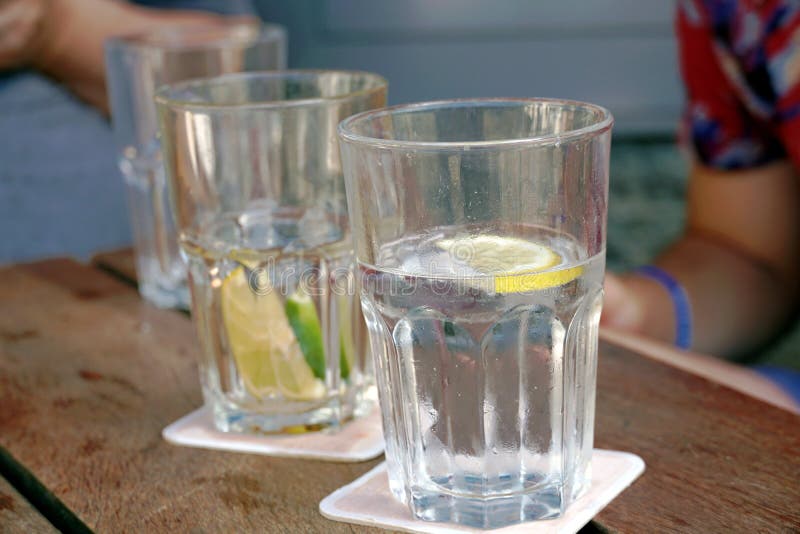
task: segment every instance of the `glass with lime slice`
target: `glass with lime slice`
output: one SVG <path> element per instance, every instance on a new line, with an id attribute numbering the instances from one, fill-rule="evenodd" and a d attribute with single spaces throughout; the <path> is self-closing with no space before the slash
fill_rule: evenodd
<path id="1" fill-rule="evenodd" d="M 335 422 L 344 421 L 369 409 L 374 403 L 372 379 L 358 354 L 366 352 L 364 335 L 358 335 L 363 323 L 360 309 L 352 293 L 336 294 L 328 284 L 328 278 L 319 276 L 303 276 L 274 281 L 275 273 L 257 263 L 251 268 L 241 262 L 243 254 L 239 251 L 232 269 L 209 284 L 214 300 L 218 303 L 221 321 L 208 327 L 221 340 L 224 350 L 230 355 L 229 368 L 234 395 L 250 405 L 260 405 L 273 412 L 267 420 L 279 422 L 279 430 L 296 432 L 298 428 L 314 429 L 333 423 L 303 419 L 308 412 L 321 413 Z M 334 271 L 345 273 L 352 271 L 352 256 L 348 250 L 336 244 L 320 248 L 330 254 L 282 253 L 277 254 L 277 270 L 288 272 L 299 270 L 305 274 Z M 271 431 L 263 422 L 259 427 L 263 431 Z"/>
<path id="2" fill-rule="evenodd" d="M 219 430 L 254 433 L 291 433 L 335 427 L 371 411 L 376 403 L 374 380 L 368 362 L 364 323 L 356 292 L 350 283 L 342 293 L 337 282 L 353 278 L 354 266 L 351 234 L 335 129 L 339 121 L 354 113 L 384 105 L 387 83 L 380 76 L 362 72 L 328 71 L 282 71 L 239 74 L 185 82 L 162 88 L 157 95 L 165 167 L 169 177 L 181 247 L 188 257 L 193 314 L 201 344 L 200 374 L 204 397 Z"/>

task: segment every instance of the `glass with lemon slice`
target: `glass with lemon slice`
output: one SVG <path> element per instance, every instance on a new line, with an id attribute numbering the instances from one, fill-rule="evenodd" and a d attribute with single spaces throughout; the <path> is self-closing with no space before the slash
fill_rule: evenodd
<path id="1" fill-rule="evenodd" d="M 557 517 L 587 488 L 591 477 L 598 330 L 605 259 L 605 225 L 611 116 L 601 107 L 574 102 L 536 99 L 485 99 L 416 104 L 363 113 L 344 121 L 339 128 L 364 311 L 373 352 L 383 420 L 389 481 L 392 491 L 419 519 L 459 523 L 478 528 L 496 528 L 524 521 Z"/>
<path id="2" fill-rule="evenodd" d="M 193 317 L 201 344 L 199 367 L 204 397 L 219 430 L 251 433 L 294 433 L 338 426 L 373 409 L 377 401 L 364 321 L 354 283 L 354 256 L 335 129 L 339 121 L 355 113 L 385 104 L 386 81 L 378 75 L 360 72 L 330 71 L 276 71 L 245 73 L 179 83 L 162 88 L 157 95 L 162 144 L 181 247 L 188 259 Z"/>

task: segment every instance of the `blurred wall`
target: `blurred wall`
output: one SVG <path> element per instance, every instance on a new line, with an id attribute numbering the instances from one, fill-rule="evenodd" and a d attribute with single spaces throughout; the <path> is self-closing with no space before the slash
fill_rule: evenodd
<path id="1" fill-rule="evenodd" d="M 616 133 L 672 134 L 680 112 L 682 93 L 677 67 L 673 23 L 674 2 L 669 0 L 398 0 L 254 0 L 261 17 L 288 26 L 291 68 L 340 68 L 370 70 L 384 75 L 390 82 L 389 99 L 393 103 L 456 97 L 497 96 L 544 96 L 586 100 L 608 106 L 617 119 Z"/>

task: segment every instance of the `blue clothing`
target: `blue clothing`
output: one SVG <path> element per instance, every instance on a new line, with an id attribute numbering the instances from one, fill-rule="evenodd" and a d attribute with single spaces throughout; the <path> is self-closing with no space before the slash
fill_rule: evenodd
<path id="1" fill-rule="evenodd" d="M 131 242 L 122 180 L 115 162 L 116 152 L 108 121 L 96 110 L 80 101 L 67 90 L 41 75 L 31 72 L 20 72 L 0 76 L 0 204 L 0 264 L 59 255 L 70 255 L 85 258 L 97 250 L 124 246 Z"/>
<path id="2" fill-rule="evenodd" d="M 753 367 L 753 369 L 766 377 L 776 384 L 782 389 L 800 405 L 800 372 L 788 368 L 763 365 Z"/>
<path id="3" fill-rule="evenodd" d="M 144 6 L 171 9 L 184 9 L 203 10 L 228 15 L 249 14 L 253 13 L 253 6 L 251 0 L 135 0 L 131 3 L 135 3 Z"/>

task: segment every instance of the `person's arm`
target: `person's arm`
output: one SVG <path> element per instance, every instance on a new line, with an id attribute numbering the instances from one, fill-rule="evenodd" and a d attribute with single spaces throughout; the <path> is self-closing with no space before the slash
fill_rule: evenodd
<path id="1" fill-rule="evenodd" d="M 746 353 L 769 339 L 790 319 L 797 308 L 800 267 L 800 179 L 789 163 L 782 162 L 747 170 L 735 171 L 719 171 L 696 165 L 692 170 L 688 194 L 688 219 L 686 234 L 657 259 L 656 264 L 668 272 L 682 284 L 688 294 L 693 316 L 694 349 L 716 355 L 735 356 Z M 606 285 L 606 300 L 602 323 L 612 328 L 632 331 L 669 342 L 675 339 L 675 313 L 669 293 L 661 284 L 651 279 L 634 273 L 620 277 L 609 275 Z"/>
<path id="2" fill-rule="evenodd" d="M 109 37 L 183 25 L 206 24 L 220 20 L 219 16 L 203 12 L 149 9 L 117 0 L 10 0 L 4 5 L 0 5 L 0 30 L 7 30 L 5 43 L 0 38 L 0 68 L 15 68 L 32 66 L 62 83 L 84 100 L 103 110 L 107 110 L 105 86 L 103 43 Z"/>

